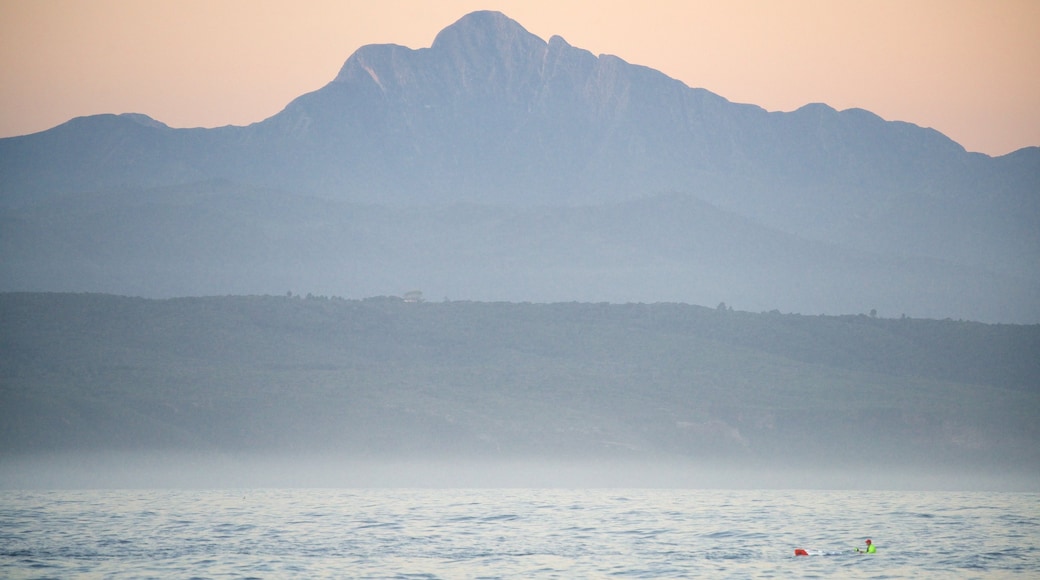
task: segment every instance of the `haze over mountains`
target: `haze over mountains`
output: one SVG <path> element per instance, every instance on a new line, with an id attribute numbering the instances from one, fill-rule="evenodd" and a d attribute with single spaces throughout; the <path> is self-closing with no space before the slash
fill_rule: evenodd
<path id="1" fill-rule="evenodd" d="M 300 97 L 270 119 L 245 127 L 175 130 L 143 115 L 103 115 L 78 119 L 37 134 L 0 140 L 0 290 L 94 291 L 152 296 L 297 292 L 361 297 L 422 289 L 428 297 L 487 300 L 729 303 L 738 309 L 841 313 L 861 312 L 1007 322 L 1040 322 L 1040 148 L 1030 147 L 999 158 L 969 152 L 934 130 L 882 119 L 864 110 L 837 111 L 819 103 L 785 114 L 737 103 L 612 56 L 591 54 L 555 36 L 545 42 L 502 14 L 477 11 L 442 31 L 429 49 L 373 44 L 355 52 L 328 86 Z"/>

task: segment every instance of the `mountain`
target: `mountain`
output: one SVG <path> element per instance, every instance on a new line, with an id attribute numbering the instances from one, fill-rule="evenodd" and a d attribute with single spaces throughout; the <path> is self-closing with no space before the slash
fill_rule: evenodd
<path id="1" fill-rule="evenodd" d="M 293 292 L 360 297 L 396 294 L 415 288 L 437 298 L 550 302 L 568 301 L 726 303 L 754 312 L 778 309 L 807 313 L 879 311 L 882 315 L 945 318 L 951 315 L 976 320 L 1028 319 L 1040 296 L 1031 285 L 976 269 L 954 268 L 937 260 L 893 258 L 808 240 L 773 229 L 686 195 L 674 194 L 601 205 L 516 207 L 463 204 L 417 207 L 391 207 L 349 203 L 254 189 L 222 181 L 183 187 L 134 189 L 56 199 L 10 213 L 0 232 L 0 262 L 7 288 L 18 290 L 84 291 L 159 297 Z"/>
<path id="2" fill-rule="evenodd" d="M 0 294 L 0 476 L 27 455 L 135 452 L 154 458 L 161 453 L 217 453 L 229 456 L 323 457 L 330 466 L 346 460 L 429 461 L 455 465 L 460 461 L 660 461 L 694 474 L 717 462 L 756 471 L 759 482 L 787 469 L 799 472 L 803 485 L 824 473 L 868 471 L 887 488 L 908 472 L 945 475 L 940 485 L 958 488 L 980 476 L 1008 485 L 1012 475 L 1037 486 L 1040 395 L 1039 327 L 931 320 L 756 314 L 678 304 L 538 304 L 406 301 L 396 298 L 350 300 L 322 297 L 228 297 L 151 300 L 87 294 Z"/>
<path id="3" fill-rule="evenodd" d="M 604 208 L 679 193 L 780 235 L 851 253 L 846 263 L 895 262 L 935 274 L 938 295 L 929 296 L 912 283 L 894 300 L 920 312 L 1011 321 L 1040 321 L 1040 148 L 1027 148 L 999 158 L 970 153 L 940 133 L 901 122 L 888 122 L 864 110 L 837 111 L 819 103 L 785 114 L 731 102 L 704 89 L 691 88 L 654 70 L 573 47 L 556 35 L 545 42 L 499 12 L 475 12 L 442 31 L 429 48 L 415 50 L 395 45 L 366 45 L 352 55 L 329 85 L 294 100 L 276 116 L 246 127 L 173 129 L 142 115 L 105 115 L 78 119 L 37 134 L 0 140 L 0 218 L 24 231 L 42 231 L 54 225 L 38 216 L 46 204 L 60 204 L 63 215 L 89 229 L 88 221 L 108 212 L 83 206 L 91 199 L 111 199 L 111 192 L 192 191 L 207 183 L 232 183 L 268 197 L 279 191 L 288 205 L 318 199 L 344 207 L 378 205 L 393 208 L 488 206 L 492 212 L 553 207 L 555 224 L 580 208 Z M 18 233 L 3 235 L 6 253 L 30 260 L 11 244 L 34 248 L 52 243 L 42 238 L 7 241 Z M 447 241 L 433 231 L 416 235 L 447 244 L 430 252 L 441 255 L 472 242 L 473 236 Z M 777 271 L 770 286 L 790 289 L 807 283 Z M 964 304 L 1002 304 L 1003 314 L 959 309 Z M 885 276 L 883 269 L 861 270 L 839 282 Z M 10 271 L 5 289 L 57 289 L 46 285 L 15 284 Z M 567 246 L 546 246 L 543 260 L 569 254 Z M 578 279 L 577 286 L 599 287 L 601 278 Z M 688 261 L 678 266 L 688 277 L 700 277 Z M 733 263 L 748 264 L 764 259 L 749 253 Z M 65 267 L 49 261 L 35 267 L 56 271 Z M 672 273 L 657 269 L 650 278 L 666 279 Z M 774 305 L 788 310 L 794 305 L 778 297 Z M 528 232 L 530 237 L 554 238 L 554 233 Z M 350 260 L 377 259 L 349 252 Z M 726 284 L 732 293 L 756 293 Z M 769 302 L 760 291 L 753 303 Z M 808 263 L 811 252 L 793 259 Z M 111 237 L 104 244 L 126 246 Z"/>

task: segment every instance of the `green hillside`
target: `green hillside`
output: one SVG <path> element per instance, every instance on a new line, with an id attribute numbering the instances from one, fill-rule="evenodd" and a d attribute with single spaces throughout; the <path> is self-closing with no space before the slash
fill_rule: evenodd
<path id="1" fill-rule="evenodd" d="M 759 314 L 679 304 L 409 302 L 390 297 L 359 301 L 308 297 L 226 297 L 149 300 L 102 294 L 0 294 L 0 454 L 11 456 L 64 451 L 123 451 L 312 452 L 362 458 L 643 458 L 724 459 L 752 465 L 914 466 L 1034 472 L 1040 464 L 1040 326 L 994 325 L 954 321 Z"/>

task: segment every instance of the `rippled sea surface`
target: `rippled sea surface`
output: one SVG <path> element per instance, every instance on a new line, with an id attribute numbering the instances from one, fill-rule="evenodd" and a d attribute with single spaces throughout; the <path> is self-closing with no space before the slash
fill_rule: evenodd
<path id="1" fill-rule="evenodd" d="M 0 491 L 0 577 L 19 578 L 288 578 L 526 578 L 667 577 L 760 578 L 818 577 L 869 578 L 1040 578 L 1040 493 L 1008 493 L 643 490 L 482 489 L 478 490 L 286 490 Z M 879 548 L 876 555 L 858 555 L 853 551 L 869 536 Z M 794 557 L 795 547 L 819 550 L 827 555 Z"/>

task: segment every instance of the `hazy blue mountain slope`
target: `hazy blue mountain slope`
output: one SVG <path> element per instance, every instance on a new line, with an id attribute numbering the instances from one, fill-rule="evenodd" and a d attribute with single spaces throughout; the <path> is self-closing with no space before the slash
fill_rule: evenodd
<path id="1" fill-rule="evenodd" d="M 123 128 L 117 138 L 96 146 L 95 133 L 113 132 L 112 123 L 80 119 L 43 134 L 1 140 L 4 159 L 36 160 L 34 168 L 4 167 L 3 190 L 77 191 L 136 184 L 145 177 L 171 179 L 180 171 L 310 191 L 355 201 L 387 201 L 392 199 L 526 203 L 576 198 L 586 203 L 677 190 L 728 203 L 768 200 L 771 192 L 747 191 L 730 200 L 733 187 L 755 185 L 786 190 L 829 190 L 832 194 L 859 193 L 870 206 L 872 197 L 909 192 L 943 194 L 953 199 L 987 185 L 999 176 L 1018 185 L 1037 185 L 1039 151 L 1025 150 L 1025 167 L 971 154 L 934 130 L 885 121 L 865 111 L 838 112 L 823 105 L 810 105 L 791 113 L 768 113 L 757 106 L 734 104 L 703 89 L 691 88 L 652 69 L 629 64 L 611 55 L 595 56 L 554 37 L 546 43 L 500 13 L 477 11 L 441 32 L 430 48 L 415 50 L 393 45 L 370 45 L 356 51 L 329 85 L 296 100 L 272 118 L 248 127 L 207 130 L 167 130 L 151 122 L 152 132 Z M 91 181 L 73 173 L 85 158 L 109 158 L 113 164 L 96 164 Z M 44 169 L 54 174 L 47 185 L 33 183 Z M 128 169 L 147 169 L 148 173 L 125 175 Z"/>
<path id="2" fill-rule="evenodd" d="M 598 206 L 513 208 L 466 203 L 413 209 L 350 204 L 214 182 L 195 186 L 123 191 L 63 198 L 10 213 L 0 234 L 0 289 L 116 292 L 153 297 L 294 292 L 360 298 L 419 289 L 434 298 L 528 301 L 682 302 L 712 305 L 722 301 L 743 309 L 811 313 L 879 311 L 883 314 L 998 321 L 1040 319 L 1040 294 L 1026 281 L 925 259 L 897 259 L 811 241 L 762 226 L 687 196 L 672 195 Z"/>

